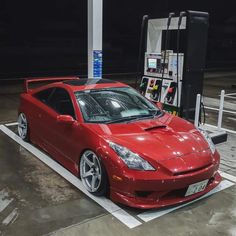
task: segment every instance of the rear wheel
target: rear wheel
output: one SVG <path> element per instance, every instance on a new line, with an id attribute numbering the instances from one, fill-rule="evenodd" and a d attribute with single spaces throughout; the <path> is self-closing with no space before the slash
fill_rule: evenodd
<path id="1" fill-rule="evenodd" d="M 107 191 L 108 187 L 108 184 L 106 172 L 101 161 L 95 153 L 89 150 L 88 150 L 83 153 L 83 154 L 80 161 L 80 176 L 83 184 L 88 191 L 93 194 L 99 196 L 105 195 Z"/>
<path id="2" fill-rule="evenodd" d="M 25 141 L 29 141 L 29 127 L 27 119 L 25 114 L 24 113 L 20 113 L 18 117 L 18 133 L 21 138 Z"/>

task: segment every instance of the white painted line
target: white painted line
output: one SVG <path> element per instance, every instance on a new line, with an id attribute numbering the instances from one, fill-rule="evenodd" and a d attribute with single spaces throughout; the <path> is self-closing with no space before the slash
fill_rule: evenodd
<path id="1" fill-rule="evenodd" d="M 142 224 L 141 222 L 140 222 L 134 217 L 131 218 L 130 216 L 131 216 L 129 213 L 122 209 L 119 210 L 114 212 L 113 211 L 112 215 L 119 219 L 123 218 L 121 219 L 125 221 L 122 223 L 127 222 L 128 222 L 129 226 L 129 228 L 134 228 Z M 137 220 L 140 223 L 138 224 L 137 225 Z"/>
<path id="2" fill-rule="evenodd" d="M 227 173 L 220 171 L 219 170 L 220 175 L 224 178 L 236 183 L 236 176 L 231 175 Z"/>
<path id="3" fill-rule="evenodd" d="M 227 117 L 227 119 L 234 121 L 236 121 L 236 118 L 231 117 Z"/>
<path id="4" fill-rule="evenodd" d="M 14 126 L 18 125 L 18 122 L 14 122 L 6 124 L 5 125 L 5 126 L 10 127 L 10 126 Z"/>
<path id="5" fill-rule="evenodd" d="M 8 225 L 9 223 L 13 223 L 17 218 L 19 214 L 17 208 L 15 208 L 2 222 L 3 225 Z"/>
<path id="6" fill-rule="evenodd" d="M 4 189 L 0 191 L 0 214 L 13 200 L 14 199 L 9 199 L 9 197 L 8 192 Z"/>
<path id="7" fill-rule="evenodd" d="M 190 202 L 180 205 L 176 207 L 171 208 L 162 210 L 152 210 L 144 212 L 138 215 L 139 218 L 146 222 L 147 222 L 156 218 L 160 217 L 169 213 L 176 210 L 191 204 L 207 197 L 213 194 L 223 190 L 232 186 L 235 185 L 235 184 L 227 180 L 223 180 L 217 187 L 209 192 L 203 196 Z"/>
<path id="8" fill-rule="evenodd" d="M 130 228 L 133 228 L 142 224 L 142 223 L 128 213 L 123 210 L 118 206 L 115 204 L 110 200 L 104 197 L 97 197 L 89 193 L 85 188 L 80 180 L 75 176 L 47 155 L 32 145 L 26 142 L 25 142 L 17 135 L 12 131 L 3 125 L 0 125 L 0 130 L 19 144 L 23 147 L 30 152 L 40 160 L 47 165 L 56 172 L 72 184 L 85 194 L 92 199 L 110 213 L 123 223 Z"/>

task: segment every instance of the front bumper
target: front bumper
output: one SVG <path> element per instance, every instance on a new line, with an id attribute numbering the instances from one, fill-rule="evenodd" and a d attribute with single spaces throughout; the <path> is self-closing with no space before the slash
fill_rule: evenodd
<path id="1" fill-rule="evenodd" d="M 131 181 L 125 183 L 127 191 L 123 191 L 123 192 L 118 189 L 111 188 L 111 199 L 116 202 L 136 208 L 145 209 L 159 208 L 178 204 L 190 201 L 199 197 L 205 194 L 215 188 L 222 180 L 220 174 L 217 172 L 218 168 L 218 163 L 217 165 L 213 165 L 208 168 L 207 169 L 190 174 L 164 179 L 155 180 L 139 179 L 135 179 L 131 184 Z M 208 179 L 209 179 L 208 184 L 204 190 L 204 191 L 185 197 L 185 194 L 189 185 L 195 183 L 202 181 Z"/>

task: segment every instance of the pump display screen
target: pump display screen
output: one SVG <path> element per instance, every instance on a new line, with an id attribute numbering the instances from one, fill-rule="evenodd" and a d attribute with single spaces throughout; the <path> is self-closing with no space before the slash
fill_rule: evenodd
<path id="1" fill-rule="evenodd" d="M 148 69 L 157 69 L 157 59 L 155 58 L 148 58 Z"/>

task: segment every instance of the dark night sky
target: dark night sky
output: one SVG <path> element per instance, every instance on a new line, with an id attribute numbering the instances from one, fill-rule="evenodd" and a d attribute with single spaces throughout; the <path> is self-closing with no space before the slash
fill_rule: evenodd
<path id="1" fill-rule="evenodd" d="M 0 78 L 4 78 L 28 76 L 74 74 L 86 74 L 87 52 L 87 0 L 52 0 L 48 1 L 44 0 L 39 1 L 35 0 L 0 0 Z M 155 0 L 138 1 L 130 0 L 104 0 L 104 73 L 135 72 L 136 69 L 141 20 L 143 15 L 147 14 L 154 18 L 157 17 L 166 17 L 170 11 L 178 12 L 187 9 L 203 11 L 208 11 L 210 14 L 210 23 L 208 43 L 207 62 L 207 68 L 236 67 L 236 17 L 234 1 L 209 1 L 197 0 L 193 1 L 181 0 L 163 0 L 165 1 Z"/>

